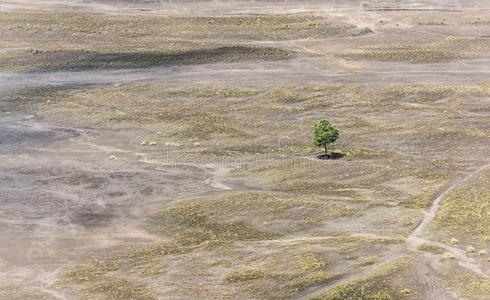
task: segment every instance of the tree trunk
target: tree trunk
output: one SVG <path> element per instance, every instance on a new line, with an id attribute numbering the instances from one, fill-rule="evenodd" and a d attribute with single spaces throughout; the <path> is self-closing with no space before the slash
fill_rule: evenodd
<path id="1" fill-rule="evenodd" d="M 324 149 L 326 155 L 327 153 L 327 145 L 324 145 Z"/>

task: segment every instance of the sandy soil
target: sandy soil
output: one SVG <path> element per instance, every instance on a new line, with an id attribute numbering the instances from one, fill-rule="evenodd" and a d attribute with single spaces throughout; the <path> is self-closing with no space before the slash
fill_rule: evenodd
<path id="1" fill-rule="evenodd" d="M 487 177 L 490 160 L 490 20 L 486 1 L 291 1 L 188 2 L 168 1 L 21 1 L 0 1 L 0 60 L 0 291 L 1 299 L 488 299 L 490 283 L 488 208 Z M 318 160 L 319 149 L 311 147 L 311 125 L 324 116 L 334 121 L 343 133 L 337 148 L 345 156 L 335 160 Z M 474 206 L 446 216 L 457 201 L 476 201 Z"/>

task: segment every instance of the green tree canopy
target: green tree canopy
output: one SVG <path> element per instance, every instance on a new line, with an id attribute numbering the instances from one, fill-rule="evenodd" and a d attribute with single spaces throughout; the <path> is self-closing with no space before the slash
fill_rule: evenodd
<path id="1" fill-rule="evenodd" d="M 325 151 L 325 154 L 327 154 L 328 146 L 336 141 L 340 137 L 340 133 L 338 129 L 326 119 L 318 121 L 314 126 L 313 139 L 313 144 L 319 147 L 323 147 Z"/>

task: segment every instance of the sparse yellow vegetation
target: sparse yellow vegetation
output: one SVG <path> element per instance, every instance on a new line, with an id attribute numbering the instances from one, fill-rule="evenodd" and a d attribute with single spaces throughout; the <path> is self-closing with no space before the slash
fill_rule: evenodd
<path id="1" fill-rule="evenodd" d="M 81 285 L 83 296 L 88 299 L 97 299 L 101 298 L 108 299 L 155 299 L 153 290 L 144 283 L 131 280 L 123 279 L 118 278 L 112 274 L 126 270 L 136 271 L 142 277 L 151 277 L 158 276 L 164 273 L 165 269 L 161 261 L 162 257 L 169 255 L 174 255 L 192 251 L 192 247 L 187 247 L 182 245 L 169 243 L 165 244 L 158 244 L 142 247 L 126 248 L 106 257 L 92 259 L 85 264 L 73 265 L 67 268 L 63 274 L 63 279 L 66 284 L 73 285 Z"/>
<path id="2" fill-rule="evenodd" d="M 490 43 L 484 39 L 470 38 L 461 38 L 449 37 L 443 40 L 426 43 L 394 43 L 367 45 L 361 47 L 344 55 L 349 58 L 388 61 L 416 63 L 439 63 L 474 56 L 476 49 L 489 49 Z"/>
<path id="3" fill-rule="evenodd" d="M 367 275 L 362 278 L 353 280 L 350 282 L 335 287 L 323 295 L 313 299 L 329 300 L 358 299 L 381 299 L 385 300 L 394 299 L 409 299 L 406 294 L 402 292 L 404 288 L 399 288 L 397 285 L 397 280 L 402 272 L 408 266 L 408 262 L 404 260 L 398 260 Z"/>
<path id="4" fill-rule="evenodd" d="M 178 207 L 167 209 L 161 212 L 159 217 L 155 219 L 155 223 L 159 228 L 168 232 L 172 232 L 181 243 L 188 244 L 217 243 L 239 240 L 258 240 L 270 238 L 276 235 L 266 231 L 255 228 L 245 221 L 241 220 L 232 220 L 216 221 L 208 216 L 199 204 L 195 203 L 184 204 Z"/>
<path id="5" fill-rule="evenodd" d="M 277 264 L 268 266 L 267 268 L 257 269 L 246 269 L 230 273 L 225 276 L 224 281 L 229 284 L 241 284 L 245 291 L 249 292 L 254 295 L 258 294 L 270 297 L 278 297 L 280 298 L 296 294 L 312 286 L 329 282 L 341 277 L 342 273 L 329 271 L 328 263 L 318 253 L 301 253 L 284 258 L 278 258 Z"/>
<path id="6" fill-rule="evenodd" d="M 87 299 L 104 299 L 125 300 L 129 299 L 140 300 L 146 300 L 157 299 L 154 295 L 154 291 L 149 288 L 144 284 L 135 282 L 130 280 L 122 279 L 115 279 L 111 278 L 98 281 L 93 285 L 83 290 L 83 296 Z"/>
<path id="7" fill-rule="evenodd" d="M 419 248 L 419 250 L 427 252 L 434 254 L 442 255 L 445 251 L 445 249 L 435 245 L 429 244 L 422 244 Z"/>
<path id="8" fill-rule="evenodd" d="M 320 257 L 317 254 L 313 253 L 304 253 L 302 254 L 298 254 L 293 257 L 296 259 L 296 264 L 298 268 L 306 272 L 307 271 L 319 271 L 324 270 L 327 265 L 327 263 Z"/>
<path id="9" fill-rule="evenodd" d="M 153 9 L 156 1 L 133 1 L 121 11 L 115 0 L 102 4 L 59 5 L 52 3 L 35 13 L 36 1 L 15 0 L 0 12 L 0 90 L 0 132 L 0 147 L 6 159 L 0 171 L 0 185 L 8 201 L 0 208 L 0 216 L 7 217 L 5 258 L 2 279 L 19 278 L 19 282 L 0 283 L 0 300 L 71 298 L 84 300 L 153 299 L 277 299 L 304 298 L 312 292 L 327 300 L 416 300 L 447 292 L 467 299 L 486 299 L 490 293 L 488 280 L 458 269 L 461 250 L 485 272 L 490 235 L 490 172 L 460 182 L 464 172 L 471 172 L 487 160 L 490 131 L 490 81 L 484 81 L 490 43 L 484 32 L 489 22 L 483 12 L 465 11 L 465 7 L 424 10 L 424 3 L 391 6 L 390 1 L 342 1 L 339 12 L 335 4 L 309 3 L 300 6 L 291 3 L 261 3 L 218 6 L 182 4 L 186 9 Z M 311 124 L 320 119 L 330 119 L 343 133 L 335 147 L 336 159 L 319 160 L 311 141 Z M 429 227 L 420 221 L 435 199 L 442 199 L 440 211 Z M 424 229 L 416 236 L 428 239 L 414 252 L 413 228 Z M 371 37 L 357 37 L 373 32 L 359 24 L 371 24 L 377 32 Z M 64 267 L 59 279 L 52 278 L 58 267 Z M 85 5 L 98 10 L 88 12 Z"/>
<path id="10" fill-rule="evenodd" d="M 230 283 L 234 283 L 245 282 L 258 279 L 269 278 L 281 277 L 281 275 L 269 274 L 263 271 L 259 270 L 249 269 L 248 269 L 240 271 L 234 272 L 227 274 L 225 278 L 224 279 L 225 282 Z"/>
<path id="11" fill-rule="evenodd" d="M 370 266 L 375 264 L 378 263 L 378 258 L 376 257 L 371 257 L 367 258 L 361 259 L 359 263 L 358 262 L 358 266 Z"/>
<path id="12" fill-rule="evenodd" d="M 177 207 L 163 210 L 155 220 L 158 230 L 171 231 L 182 237 L 195 238 L 199 236 L 205 240 L 263 239 L 282 234 L 296 231 L 324 220 L 333 219 L 344 216 L 352 215 L 355 211 L 342 205 L 308 197 L 293 197 L 280 194 L 264 193 L 229 193 L 217 198 L 200 198 L 187 200 Z M 270 224 L 264 227 L 263 223 Z M 268 233 L 271 229 L 273 233 Z"/>
<path id="13" fill-rule="evenodd" d="M 490 280 L 487 278 L 483 278 L 476 275 L 466 270 L 462 269 L 453 269 L 449 272 L 446 272 L 444 278 L 448 284 L 455 287 L 459 295 L 466 298 L 471 299 L 482 300 L 487 299 L 490 292 Z"/>
<path id="14" fill-rule="evenodd" d="M 455 259 L 455 257 L 453 253 L 451 252 L 444 252 L 442 256 L 442 259 L 446 260 L 450 260 Z"/>
<path id="15" fill-rule="evenodd" d="M 450 234 L 455 235 L 464 241 L 473 242 L 477 245 L 490 241 L 490 220 L 488 216 L 490 212 L 489 208 L 490 196 L 490 176 L 488 171 L 477 178 L 476 182 L 470 186 L 458 189 L 450 193 L 443 202 L 439 212 L 435 220 L 434 229 L 445 234 Z M 450 242 L 457 245 L 458 238 L 452 238 Z"/>

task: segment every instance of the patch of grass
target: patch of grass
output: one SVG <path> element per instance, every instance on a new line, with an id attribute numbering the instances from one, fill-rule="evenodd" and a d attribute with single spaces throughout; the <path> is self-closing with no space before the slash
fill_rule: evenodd
<path id="1" fill-rule="evenodd" d="M 408 262 L 404 260 L 398 260 L 367 275 L 362 278 L 353 280 L 347 283 L 335 287 L 323 295 L 312 299 L 325 300 L 333 300 L 356 299 L 371 300 L 410 299 L 410 297 L 401 292 L 397 285 L 395 283 L 403 269 L 408 268 Z"/>
<path id="2" fill-rule="evenodd" d="M 202 206 L 197 203 L 187 203 L 176 207 L 163 210 L 155 220 L 154 224 L 161 230 L 173 233 L 177 240 L 186 245 L 193 244 L 212 244 L 242 240 L 260 240 L 272 238 L 274 234 L 255 228 L 242 220 L 234 221 L 230 220 L 226 220 L 219 222 L 212 219 L 203 211 Z"/>
<path id="3" fill-rule="evenodd" d="M 78 285 L 82 287 L 82 299 L 156 299 L 152 289 L 143 283 L 125 279 L 117 278 L 117 274 L 123 272 L 127 275 L 136 273 L 140 277 L 150 277 L 159 276 L 166 271 L 162 263 L 162 258 L 167 255 L 177 255 L 189 252 L 195 249 L 192 244 L 186 246 L 175 243 L 163 243 L 146 246 L 133 247 L 125 248 L 105 257 L 99 258 L 94 258 L 83 264 L 74 265 L 67 267 L 63 274 L 63 282 L 70 285 Z"/>
<path id="4" fill-rule="evenodd" d="M 119 266 L 115 267 L 108 267 L 106 263 L 98 260 L 93 261 L 82 265 L 75 265 L 68 268 L 63 275 L 66 282 L 75 284 L 79 284 L 91 282 L 95 282 L 103 278 L 104 275 L 108 272 L 119 268 Z"/>
<path id="5" fill-rule="evenodd" d="M 439 192 L 439 188 L 433 188 L 425 190 L 424 190 L 420 193 L 417 195 L 408 198 L 401 201 L 400 204 L 408 208 L 426 208 L 430 206 L 432 202 L 436 197 Z"/>
<path id="6" fill-rule="evenodd" d="M 162 261 L 162 258 L 167 255 L 180 255 L 191 251 L 194 249 L 192 245 L 188 246 L 181 245 L 177 243 L 164 243 L 160 244 L 156 244 L 142 247 L 137 247 L 127 248 L 118 252 L 112 256 L 105 259 L 104 263 L 115 266 L 115 270 L 128 269 L 140 274 L 143 277 L 151 277 L 158 276 L 165 273 L 166 269 Z"/>
<path id="7" fill-rule="evenodd" d="M 289 289 L 293 292 L 300 292 L 305 290 L 308 288 L 333 281 L 342 277 L 342 273 L 336 272 L 317 271 L 309 274 L 303 275 L 295 282 L 289 285 Z"/>
<path id="8" fill-rule="evenodd" d="M 294 92 L 290 89 L 284 88 L 277 88 L 271 91 L 270 100 L 275 102 L 288 104 L 302 102 L 306 100 L 307 99 L 303 96 L 299 95 L 298 93 Z"/>
<path id="9" fill-rule="evenodd" d="M 320 254 L 311 252 L 305 252 L 275 259 L 275 263 L 259 269 L 246 269 L 229 273 L 224 278 L 224 283 L 240 285 L 246 291 L 254 295 L 261 295 L 265 297 L 282 298 L 297 294 L 313 286 L 326 283 L 337 279 L 341 277 L 341 273 L 329 270 L 328 264 Z"/>
<path id="10" fill-rule="evenodd" d="M 148 36 L 187 39 L 199 38 L 204 39 L 222 38 L 229 39 L 256 40 L 280 40 L 352 36 L 368 33 L 365 29 L 342 23 L 334 23 L 325 18 L 312 16 L 290 15 L 260 15 L 238 16 L 154 16 L 148 15 L 128 16 L 102 16 L 97 14 L 81 13 L 10 13 L 2 12 L 0 25 L 22 33 L 28 31 L 54 32 L 59 35 L 70 34 L 104 35 L 138 38 Z"/>
<path id="11" fill-rule="evenodd" d="M 325 161 L 319 160 L 290 158 L 286 160 L 268 164 L 236 174 L 244 176 L 256 186 L 265 187 L 274 191 L 288 193 L 295 195 L 321 195 L 333 197 L 345 197 L 357 202 L 370 200 L 366 197 L 371 197 L 369 190 L 378 194 L 382 193 L 386 203 L 398 198 L 403 198 L 395 187 L 382 184 L 397 178 L 403 177 L 406 167 L 397 166 L 396 159 L 391 160 L 389 164 L 378 163 L 391 153 L 380 151 L 371 151 L 364 149 L 347 148 L 344 152 L 344 158 L 337 160 Z M 381 204 L 383 199 L 377 198 L 377 202 Z"/>
<path id="12" fill-rule="evenodd" d="M 192 248 L 173 243 L 166 243 L 164 244 L 156 244 L 148 246 L 126 248 L 106 257 L 100 258 L 93 258 L 86 263 L 71 266 L 66 269 L 63 274 L 63 278 L 66 283 L 73 284 L 80 284 L 95 283 L 106 279 L 108 274 L 112 272 L 116 272 L 122 269 L 131 269 L 143 276 L 153 276 L 162 274 L 165 271 L 160 259 L 164 256 L 172 254 L 181 254 L 192 250 Z"/>
<path id="13" fill-rule="evenodd" d="M 273 274 L 268 274 L 268 273 L 262 270 L 250 269 L 246 269 L 240 271 L 232 272 L 226 275 L 224 279 L 224 282 L 228 283 L 232 283 L 247 282 L 253 280 L 261 279 L 266 278 L 274 278 L 277 276 Z"/>
<path id="14" fill-rule="evenodd" d="M 352 215 L 357 211 L 343 205 L 323 200 L 305 197 L 293 197 L 279 194 L 265 193 L 229 193 L 216 198 L 207 197 L 187 200 L 178 207 L 164 210 L 155 218 L 155 228 L 166 231 L 173 228 L 175 233 L 189 238 L 189 233 L 197 234 L 207 240 L 219 239 L 236 240 L 262 239 L 272 236 L 295 232 L 302 230 L 322 221 Z M 266 233 L 271 230 L 274 234 Z M 174 224 L 180 225 L 177 228 Z"/>
<path id="15" fill-rule="evenodd" d="M 451 245 L 455 245 L 459 244 L 459 240 L 455 238 L 451 238 L 449 241 L 449 242 Z"/>
<path id="16" fill-rule="evenodd" d="M 83 296 L 87 299 L 96 299 L 133 300 L 146 300 L 157 299 L 153 290 L 148 287 L 147 285 L 133 281 L 124 279 L 108 278 L 97 282 L 89 287 L 83 289 Z"/>
<path id="17" fill-rule="evenodd" d="M 417 63 L 434 63 L 445 62 L 458 59 L 471 57 L 490 47 L 490 43 L 480 39 L 467 39 L 450 37 L 439 41 L 426 43 L 399 43 L 385 44 L 365 45 L 349 53 L 342 55 L 348 58 L 385 61 Z"/>
<path id="18" fill-rule="evenodd" d="M 386 100 L 399 101 L 397 102 L 420 103 L 431 103 L 439 101 L 454 95 L 454 90 L 449 87 L 437 85 L 432 86 L 428 85 L 410 85 L 406 86 L 398 86 L 389 88 L 384 94 Z"/>
<path id="19" fill-rule="evenodd" d="M 469 242 L 474 241 L 478 245 L 482 243 L 486 243 L 490 241 L 490 218 L 488 217 L 490 213 L 490 173 L 486 172 L 479 177 L 477 182 L 468 187 L 463 188 L 453 191 L 444 199 L 436 217 L 433 228 L 441 232 L 446 236 L 456 236 L 460 240 Z"/>
<path id="20" fill-rule="evenodd" d="M 296 267 L 301 270 L 307 272 L 316 271 L 320 271 L 325 269 L 327 265 L 326 261 L 317 254 L 315 253 L 301 253 L 303 254 L 298 254 L 293 257 L 296 259 Z"/>
<path id="21" fill-rule="evenodd" d="M 395 61 L 396 62 L 425 63 L 445 62 L 462 58 L 460 54 L 456 52 L 450 52 L 416 44 L 395 44 L 391 45 L 379 45 L 365 46 L 359 49 L 358 51 L 343 55 L 347 58 L 362 60 Z"/>
<path id="22" fill-rule="evenodd" d="M 342 194 L 349 192 L 343 190 L 346 186 L 336 181 L 326 180 L 321 172 L 326 169 L 320 167 L 320 161 L 317 162 L 303 159 L 296 159 L 292 158 L 285 161 L 268 164 L 258 168 L 247 170 L 247 174 L 253 174 L 251 180 L 259 180 L 258 184 L 266 186 L 274 191 L 283 192 L 290 192 L 300 194 L 309 194 L 307 195 L 318 194 L 323 195 L 328 194 L 332 194 L 336 192 Z"/>
<path id="23" fill-rule="evenodd" d="M 97 124 L 116 126 L 131 123 L 136 123 L 148 126 L 157 124 L 165 128 L 158 136 L 171 136 L 188 139 L 205 139 L 229 137 L 234 138 L 253 138 L 244 130 L 245 126 L 240 121 L 230 115 L 225 115 L 223 109 L 216 102 L 203 99 L 209 97 L 230 102 L 227 95 L 235 95 L 239 98 L 245 98 L 254 93 L 244 88 L 225 86 L 207 86 L 176 90 L 171 88 L 159 88 L 158 86 L 138 85 L 138 86 L 99 88 L 81 87 L 70 90 L 60 87 L 52 86 L 29 88 L 13 94 L 9 96 L 9 103 L 31 107 L 35 104 L 37 110 L 57 119 L 64 118 L 77 121 L 86 126 Z M 146 137 L 147 143 L 157 137 Z"/>
<path id="24" fill-rule="evenodd" d="M 455 258 L 454 254 L 451 252 L 444 252 L 442 255 L 442 259 L 445 260 L 454 260 Z"/>
<path id="25" fill-rule="evenodd" d="M 490 295 L 490 280 L 487 278 L 483 278 L 478 276 L 463 269 L 459 269 L 444 273 L 444 278 L 450 285 L 455 287 L 458 292 L 459 296 L 469 299 L 473 299 L 478 300 L 488 299 L 488 295 Z"/>
<path id="26" fill-rule="evenodd" d="M 434 103 L 445 99 L 470 95 L 473 96 L 486 96 L 490 95 L 490 91 L 487 87 L 481 86 L 451 85 L 427 85 L 416 84 L 412 85 L 398 85 L 387 88 L 382 94 L 383 101 L 388 101 L 410 103 L 419 103 L 421 104 Z"/>
<path id="27" fill-rule="evenodd" d="M 236 98 L 241 97 L 249 97 L 254 96 L 260 93 L 260 91 L 255 89 L 235 86 L 228 86 L 222 85 L 220 86 L 204 86 L 192 88 L 181 88 L 177 89 L 173 88 L 167 90 L 166 92 L 170 95 L 187 96 L 202 97 L 206 98 L 215 97 L 219 97 L 228 98 L 232 97 Z"/>
<path id="28" fill-rule="evenodd" d="M 40 104 L 59 101 L 59 99 L 64 99 L 68 97 L 72 93 L 78 89 L 73 87 L 67 87 L 52 85 L 48 85 L 46 86 L 34 86 L 25 88 L 19 90 L 14 93 L 9 94 L 7 98 L 9 102 L 14 105 L 27 105 Z"/>
<path id="29" fill-rule="evenodd" d="M 42 52 L 32 56 L 28 64 L 23 66 L 24 61 L 18 61 L 14 59 L 4 62 L 6 69 L 10 63 L 13 66 L 19 65 L 27 70 L 46 71 L 55 71 L 66 70 L 75 71 L 91 69 L 110 69 L 133 68 L 141 68 L 165 65 L 181 65 L 215 63 L 220 62 L 227 63 L 244 61 L 245 60 L 286 58 L 296 56 L 295 52 L 268 47 L 240 45 L 222 45 L 220 46 L 214 46 L 190 48 L 186 48 L 176 51 L 171 50 L 130 52 L 103 52 L 76 50 L 55 50 Z"/>
<path id="30" fill-rule="evenodd" d="M 247 137 L 249 136 L 247 133 L 240 129 L 242 127 L 236 120 L 226 117 L 204 113 L 198 113 L 186 118 L 184 122 L 183 129 L 174 134 L 186 138 L 205 138 L 211 136 Z"/>
<path id="31" fill-rule="evenodd" d="M 447 251 L 445 249 L 435 245 L 429 244 L 422 244 L 418 249 L 421 251 L 428 252 L 434 254 L 441 255 Z"/>

